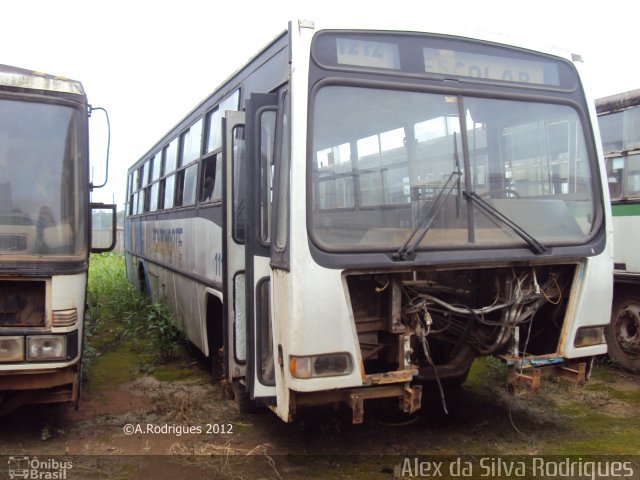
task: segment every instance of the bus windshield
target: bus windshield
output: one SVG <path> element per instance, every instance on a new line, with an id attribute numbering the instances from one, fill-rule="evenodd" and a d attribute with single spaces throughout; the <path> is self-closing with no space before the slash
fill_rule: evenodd
<path id="1" fill-rule="evenodd" d="M 26 259 L 68 256 L 78 257 L 86 254 L 86 230 L 83 212 L 86 207 L 86 189 L 87 173 L 85 168 L 81 168 L 79 160 L 85 154 L 79 147 L 80 110 L 71 107 L 49 103 L 39 103 L 1 99 L 0 104 L 0 218 L 0 255 Z"/>
<path id="2" fill-rule="evenodd" d="M 434 202 L 453 171 L 462 171 L 458 184 L 446 197 L 418 249 L 511 246 L 521 246 L 524 240 L 466 198 L 473 192 L 507 218 L 520 226 L 544 245 L 583 244 L 594 230 L 595 208 L 591 168 L 580 118 L 574 108 L 558 104 L 334 85 L 328 85 L 316 91 L 313 109 L 313 146 L 311 156 L 311 235 L 320 247 L 327 250 L 395 250 L 406 241 Z"/>

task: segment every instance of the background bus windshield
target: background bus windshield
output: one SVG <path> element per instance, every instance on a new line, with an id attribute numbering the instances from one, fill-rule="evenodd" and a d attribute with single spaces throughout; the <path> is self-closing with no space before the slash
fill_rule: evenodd
<path id="1" fill-rule="evenodd" d="M 84 220 L 78 211 L 86 201 L 83 194 L 82 181 L 86 182 L 86 172 L 79 172 L 78 157 L 83 154 L 78 147 L 78 111 L 67 106 L 8 100 L 0 100 L 0 198 L 0 255 L 35 256 L 84 255 L 86 250 Z"/>
<path id="2" fill-rule="evenodd" d="M 328 250 L 348 248 L 380 250 L 398 248 L 411 233 L 454 171 L 462 170 L 460 183 L 451 191 L 421 244 L 421 248 L 463 248 L 472 244 L 522 246 L 523 240 L 466 201 L 462 193 L 465 189 L 473 191 L 545 245 L 583 243 L 594 229 L 595 207 L 590 166 L 582 126 L 575 110 L 564 105 L 341 86 L 325 86 L 315 95 L 313 125 L 313 149 L 311 159 L 313 199 L 312 210 L 312 235 L 320 247 Z M 468 147 L 468 157 L 463 154 L 463 135 Z"/>

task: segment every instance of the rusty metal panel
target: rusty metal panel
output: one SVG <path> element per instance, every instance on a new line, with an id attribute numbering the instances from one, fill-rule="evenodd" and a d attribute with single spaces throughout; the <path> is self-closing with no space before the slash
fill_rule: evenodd
<path id="1" fill-rule="evenodd" d="M 403 407 L 403 411 L 407 413 L 412 414 L 419 410 L 421 408 L 422 396 L 422 385 L 414 385 L 412 386 L 407 386 L 404 388 Z"/>
<path id="2" fill-rule="evenodd" d="M 417 368 L 387 372 L 375 374 L 370 374 L 365 376 L 365 384 L 368 385 L 391 384 L 395 383 L 410 382 L 418 372 Z"/>
<path id="3" fill-rule="evenodd" d="M 61 370 L 49 370 L 45 371 L 39 370 L 32 373 L 28 371 L 14 372 L 7 374 L 0 375 L 0 390 L 30 390 L 51 388 L 74 383 L 77 379 L 77 368 L 74 366 Z"/>
<path id="4" fill-rule="evenodd" d="M 565 364 L 555 364 L 537 367 L 531 367 L 521 368 L 516 364 L 508 366 L 508 388 L 511 394 L 519 394 L 526 393 L 537 394 L 540 388 L 542 376 L 559 376 L 582 386 L 586 381 L 587 362 L 574 362 Z"/>
<path id="5" fill-rule="evenodd" d="M 408 386 L 408 384 L 396 384 L 373 387 L 356 388 L 341 390 L 325 391 L 313 393 L 299 393 L 291 392 L 292 398 L 291 404 L 295 406 L 292 412 L 294 415 L 298 406 L 314 406 L 342 402 L 352 409 L 352 420 L 354 424 L 362 423 L 364 414 L 364 400 L 382 398 L 391 398 L 395 397 L 400 399 L 400 408 L 407 413 L 413 413 L 421 408 L 422 391 L 422 387 L 418 385 Z"/>
<path id="6" fill-rule="evenodd" d="M 359 424 L 363 423 L 364 409 L 363 402 L 363 398 L 356 393 L 348 394 L 347 400 L 347 404 L 351 407 L 352 411 L 352 424 Z"/>

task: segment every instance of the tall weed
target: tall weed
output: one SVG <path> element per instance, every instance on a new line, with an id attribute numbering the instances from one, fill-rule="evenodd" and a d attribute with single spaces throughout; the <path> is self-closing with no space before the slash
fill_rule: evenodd
<path id="1" fill-rule="evenodd" d="M 132 286 L 126 278 L 124 256 L 116 253 L 92 254 L 90 264 L 87 299 L 88 303 L 88 313 L 85 329 L 89 338 L 108 322 L 119 329 L 119 339 L 129 340 L 136 344 L 141 340 L 150 340 L 145 342 L 159 361 L 167 360 L 175 355 L 183 336 L 176 326 L 173 316 L 163 303 L 148 304 L 146 296 Z M 88 349 L 92 348 L 89 340 Z"/>

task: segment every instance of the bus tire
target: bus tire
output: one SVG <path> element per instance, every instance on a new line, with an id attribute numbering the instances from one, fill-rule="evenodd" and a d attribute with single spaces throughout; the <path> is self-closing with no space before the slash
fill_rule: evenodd
<path id="1" fill-rule="evenodd" d="M 138 275 L 139 287 L 140 293 L 144 296 L 147 301 L 147 303 L 151 303 L 151 294 L 148 283 L 148 279 L 145 266 L 141 261 L 138 267 Z"/>
<path id="2" fill-rule="evenodd" d="M 611 322 L 605 329 L 605 335 L 607 343 L 609 357 L 617 364 L 625 369 L 634 370 L 640 370 L 640 295 L 631 290 L 626 290 L 614 296 L 611 320 Z"/>

